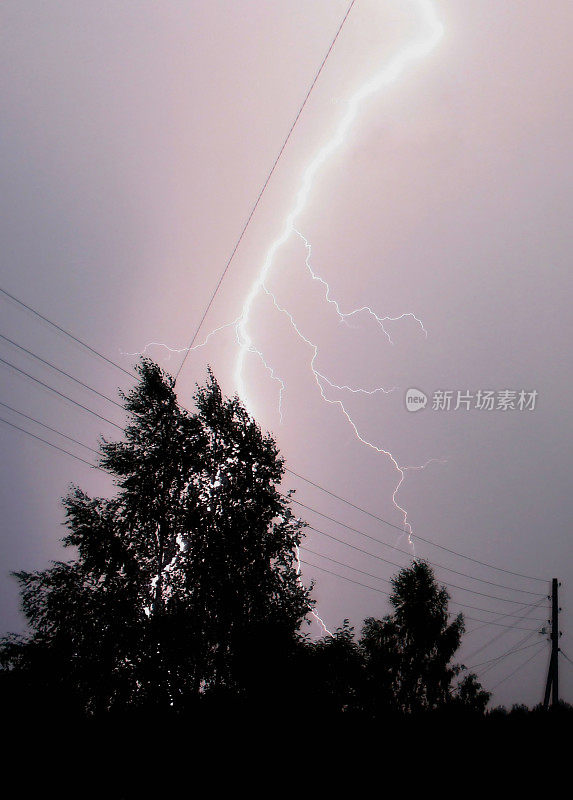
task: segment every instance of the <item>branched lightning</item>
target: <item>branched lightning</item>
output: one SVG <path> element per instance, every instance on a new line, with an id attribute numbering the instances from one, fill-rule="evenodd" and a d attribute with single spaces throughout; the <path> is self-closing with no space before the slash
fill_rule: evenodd
<path id="1" fill-rule="evenodd" d="M 243 374 L 246 355 L 253 350 L 253 343 L 248 327 L 254 303 L 260 292 L 265 290 L 265 285 L 277 254 L 296 230 L 295 224 L 307 205 L 317 175 L 321 168 L 328 160 L 344 143 L 364 101 L 384 87 L 394 82 L 410 62 L 423 58 L 435 48 L 443 33 L 443 26 L 437 17 L 433 3 L 428 0 L 414 0 L 422 20 L 423 33 L 400 52 L 370 80 L 365 83 L 351 98 L 335 133 L 319 150 L 304 172 L 300 188 L 296 196 L 295 201 L 285 220 L 282 231 L 269 247 L 262 266 L 247 295 L 237 325 L 237 337 L 239 341 L 239 351 L 235 368 L 235 381 L 239 395 L 248 406 L 248 396 Z"/>
<path id="2" fill-rule="evenodd" d="M 338 406 L 360 442 L 375 451 L 389 458 L 400 477 L 392 494 L 392 502 L 402 516 L 404 529 L 412 546 L 412 528 L 408 520 L 408 512 L 397 502 L 397 495 L 405 478 L 407 468 L 401 467 L 392 453 L 362 436 L 342 400 L 329 398 L 325 393 L 324 384 L 336 389 L 367 393 L 390 391 L 379 388 L 369 390 L 337 385 L 318 370 L 315 363 L 319 353 L 318 346 L 302 333 L 291 312 L 282 306 L 266 284 L 278 252 L 295 233 L 303 240 L 306 250 L 305 264 L 313 280 L 319 281 L 325 286 L 325 300 L 333 306 L 340 320 L 345 321 L 362 313 L 371 314 L 391 344 L 391 337 L 384 326 L 385 322 L 411 317 L 418 323 L 427 337 L 427 333 L 420 319 L 410 312 L 394 318 L 386 316 L 382 318 L 367 305 L 346 313 L 342 312 L 339 303 L 331 297 L 330 287 L 326 281 L 315 273 L 310 262 L 311 246 L 307 239 L 297 230 L 296 224 L 308 203 L 317 174 L 327 161 L 342 145 L 365 100 L 385 86 L 394 82 L 410 62 L 423 58 L 435 48 L 443 33 L 443 26 L 437 17 L 433 3 L 428 0 L 415 0 L 422 22 L 423 33 L 413 42 L 407 46 L 375 76 L 361 87 L 350 100 L 336 132 L 320 149 L 307 167 L 294 203 L 285 220 L 282 231 L 269 247 L 261 268 L 246 297 L 236 328 L 236 335 L 239 346 L 235 369 L 235 382 L 239 394 L 248 407 L 249 403 L 244 376 L 245 359 L 249 352 L 256 352 L 271 375 L 275 377 L 273 369 L 267 364 L 261 351 L 255 348 L 249 329 L 254 302 L 262 291 L 270 298 L 278 310 L 286 315 L 293 329 L 301 340 L 310 347 L 312 354 L 310 366 L 322 399 L 329 404 Z M 282 416 L 282 401 L 285 384 L 281 381 L 279 406 Z M 328 632 L 324 622 L 319 619 L 322 628 Z"/>
<path id="3" fill-rule="evenodd" d="M 401 320 L 410 317 L 418 324 L 427 338 L 427 332 L 422 322 L 417 316 L 410 312 L 404 313 L 395 317 L 388 316 L 382 317 L 378 316 L 369 306 L 364 306 L 345 313 L 341 311 L 339 303 L 330 297 L 330 286 L 324 279 L 315 272 L 310 262 L 312 251 L 312 247 L 309 241 L 297 229 L 293 229 L 294 233 L 300 237 L 304 243 L 307 252 L 305 264 L 313 280 L 317 281 L 323 284 L 325 288 L 325 297 L 328 303 L 333 305 L 341 322 L 348 324 L 348 319 L 364 312 L 373 317 L 387 338 L 390 344 L 394 344 L 390 336 L 384 326 L 384 322 L 392 322 Z"/>
<path id="4" fill-rule="evenodd" d="M 407 45 L 373 77 L 362 85 L 346 104 L 344 113 L 334 133 L 316 153 L 304 171 L 299 189 L 278 236 L 269 246 L 260 269 L 246 295 L 240 315 L 232 322 L 214 329 L 201 344 L 194 346 L 192 350 L 205 346 L 211 337 L 226 328 L 234 328 L 238 351 L 234 373 L 235 386 L 246 407 L 252 409 L 245 380 L 245 364 L 248 354 L 256 355 L 272 379 L 279 384 L 278 411 L 282 419 L 285 384 L 265 357 L 263 350 L 255 343 L 251 329 L 255 301 L 261 296 L 266 296 L 280 314 L 286 316 L 293 331 L 310 350 L 309 366 L 323 401 L 339 408 L 359 442 L 390 460 L 397 473 L 398 479 L 392 494 L 392 502 L 401 516 L 404 531 L 413 549 L 412 531 L 407 512 L 398 502 L 397 497 L 408 470 L 421 469 L 437 459 L 432 459 L 419 467 L 403 467 L 389 450 L 367 439 L 359 430 L 343 400 L 327 396 L 327 390 L 371 395 L 391 392 L 396 387 L 352 387 L 347 384 L 338 384 L 318 369 L 319 347 L 302 330 L 293 313 L 283 306 L 267 284 L 278 253 L 294 235 L 300 238 L 306 250 L 305 265 L 312 280 L 324 286 L 326 303 L 333 308 L 341 323 L 347 324 L 361 315 L 371 317 L 391 345 L 392 340 L 385 323 L 411 318 L 427 337 L 427 332 L 421 320 L 410 311 L 395 317 L 378 315 L 368 304 L 349 311 L 343 311 L 339 302 L 331 296 L 331 289 L 327 281 L 316 272 L 311 264 L 312 248 L 310 242 L 298 229 L 297 224 L 311 197 L 313 188 L 320 171 L 345 142 L 362 106 L 373 95 L 396 81 L 408 65 L 427 56 L 437 45 L 443 34 L 443 25 L 439 20 L 432 0 L 410 0 L 420 19 L 420 32 L 416 39 Z M 332 635 L 318 614 L 311 613 L 326 634 Z M 300 558 L 297 547 L 297 575 L 301 574 Z M 186 352 L 189 348 L 175 349 L 167 348 L 170 352 Z M 145 350 L 156 343 L 150 343 Z"/>
<path id="5" fill-rule="evenodd" d="M 190 348 L 189 347 L 175 348 L 164 343 L 152 341 L 146 344 L 142 351 L 131 352 L 119 351 L 123 356 L 139 356 L 146 355 L 154 346 L 168 351 L 168 359 L 173 354 L 178 354 L 192 352 L 203 347 L 217 334 L 223 330 L 229 328 L 236 328 L 241 317 L 238 318 L 229 323 L 226 323 L 212 330 L 205 338 L 202 342 Z"/>

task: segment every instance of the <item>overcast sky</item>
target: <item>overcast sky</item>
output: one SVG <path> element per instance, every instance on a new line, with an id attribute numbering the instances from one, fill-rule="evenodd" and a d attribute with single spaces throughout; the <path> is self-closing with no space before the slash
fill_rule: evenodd
<path id="1" fill-rule="evenodd" d="M 416 314 L 386 325 L 386 333 L 364 311 L 342 323 L 321 282 L 311 278 L 304 241 L 294 233 L 276 254 L 266 285 L 290 319 L 261 291 L 252 304 L 245 331 L 285 386 L 279 416 L 279 386 L 254 352 L 246 357 L 242 376 L 250 411 L 276 436 L 288 467 L 399 527 L 404 519 L 391 500 L 403 466 L 428 466 L 406 472 L 395 501 L 409 513 L 416 555 L 491 583 L 485 584 L 437 567 L 439 580 L 483 594 L 451 588 L 452 608 L 469 616 L 461 659 L 470 666 L 545 639 L 534 630 L 546 616 L 548 584 L 492 570 L 421 541 L 416 536 L 513 572 L 562 581 L 562 649 L 573 658 L 570 447 L 571 235 L 571 47 L 573 5 L 567 0 L 440 0 L 430 5 L 445 28 L 439 44 L 362 104 L 344 142 L 320 168 L 296 227 L 312 247 L 310 265 L 328 284 L 343 313 L 367 306 L 383 317 Z M 348 6 L 347 0 L 164 0 L 160 3 L 8 0 L 2 4 L 0 62 L 2 287 L 128 369 L 150 341 L 181 348 L 188 344 L 266 176 Z M 334 134 L 358 89 L 428 31 L 422 3 L 408 0 L 357 0 L 254 217 L 199 337 L 236 319 L 295 200 L 306 168 Z M 107 477 L 0 423 L 2 524 L 0 593 L 2 631 L 24 628 L 11 569 L 41 569 L 61 556 L 61 498 L 71 481 L 96 494 L 112 491 Z M 130 381 L 5 297 L 0 297 L 1 333 L 112 397 Z M 0 400 L 93 447 L 99 434 L 118 435 L 119 431 L 0 364 Z M 297 511 L 315 527 L 381 557 L 406 565 L 411 548 L 404 536 L 288 474 L 285 482 L 303 503 L 406 552 L 396 552 L 312 513 Z M 304 580 L 315 578 L 319 613 L 332 630 L 347 616 L 358 630 L 364 617 L 388 613 L 385 595 L 305 564 Z M 539 645 L 507 657 L 482 677 L 497 703 L 538 702 L 542 697 L 549 645 Z M 304 560 L 384 592 L 395 567 L 310 530 Z M 236 392 L 238 347 L 234 327 L 227 327 L 188 357 L 178 383 L 179 400 L 188 406 L 209 362 L 227 394 Z M 501 391 L 538 391 L 535 410 L 431 409 L 435 391 Z M 120 410 L 1 341 L 1 356 L 122 426 Z M 94 455 L 1 407 L 0 416 L 90 460 Z M 313 348 L 299 336 L 289 320 L 319 351 L 313 366 L 335 385 L 369 389 L 398 387 L 391 393 L 356 393 L 327 386 L 324 400 L 312 371 Z M 406 412 L 404 392 L 412 386 L 428 394 L 428 406 L 415 414 Z M 153 345 L 147 352 L 175 373 L 182 355 Z M 503 614 L 526 614 L 517 631 L 487 624 Z M 573 667 L 562 661 L 562 695 L 573 702 Z M 393 458 L 363 444 L 357 433 Z"/>

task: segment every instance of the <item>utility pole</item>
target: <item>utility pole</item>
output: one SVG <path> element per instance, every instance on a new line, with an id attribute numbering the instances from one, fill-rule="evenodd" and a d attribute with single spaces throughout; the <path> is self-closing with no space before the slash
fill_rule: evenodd
<path id="1" fill-rule="evenodd" d="M 551 641 L 552 645 L 543 706 L 546 711 L 549 706 L 550 695 L 552 708 L 555 708 L 559 702 L 559 681 L 558 672 L 559 664 L 558 660 L 559 648 L 559 640 L 560 634 L 558 620 L 559 615 L 558 592 L 559 582 L 555 577 L 552 581 L 552 592 L 551 596 L 552 606 L 551 631 Z"/>

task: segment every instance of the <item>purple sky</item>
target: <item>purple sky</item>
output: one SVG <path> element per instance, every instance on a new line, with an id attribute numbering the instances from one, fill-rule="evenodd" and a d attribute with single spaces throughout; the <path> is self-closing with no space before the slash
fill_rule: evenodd
<path id="1" fill-rule="evenodd" d="M 570 372 L 571 288 L 566 254 L 571 244 L 571 50 L 573 7 L 568 0 L 443 0 L 432 4 L 446 31 L 436 49 L 363 104 L 345 142 L 321 168 L 297 227 L 312 245 L 312 264 L 344 311 L 368 305 L 382 317 L 413 313 L 423 321 L 428 338 L 411 317 L 386 326 L 394 344 L 365 313 L 343 324 L 306 268 L 304 243 L 294 234 L 277 254 L 266 286 L 320 351 L 314 366 L 336 384 L 367 388 L 398 386 L 394 393 L 366 395 L 328 388 L 327 399 L 342 401 L 362 436 L 408 467 L 439 458 L 422 471 L 408 471 L 397 497 L 417 535 L 508 570 L 562 580 L 562 649 L 573 657 L 571 605 Z M 0 59 L 2 286 L 129 369 L 133 353 L 156 341 L 178 349 L 188 344 L 250 209 L 348 5 L 346 0 L 142 2 L 8 2 L 2 6 Z M 244 375 L 250 406 L 263 427 L 274 432 L 289 467 L 398 526 L 403 521 L 391 498 L 400 476 L 390 458 L 360 443 L 339 405 L 324 403 L 311 369 L 312 350 L 261 292 L 248 319 L 249 336 L 285 384 L 282 423 L 278 411 L 278 388 L 254 353 L 246 357 Z M 333 135 L 355 92 L 420 34 L 420 3 L 407 0 L 357 0 L 261 203 L 199 337 L 237 318 L 271 244 L 280 234 L 308 164 Z M 107 478 L 2 424 L 0 630 L 23 628 L 11 569 L 41 569 L 60 555 L 60 499 L 72 480 L 95 494 L 111 491 Z M 1 297 L 1 332 L 111 396 L 130 381 Z M 1 400 L 93 446 L 98 434 L 118 431 L 1 366 Z M 535 411 L 405 411 L 404 392 L 409 386 L 425 390 L 538 390 Z M 364 617 L 388 612 L 385 596 L 307 566 L 304 579 L 316 578 L 320 614 L 332 629 L 347 616 L 358 629 Z M 188 357 L 177 388 L 185 406 L 210 363 L 227 393 L 236 391 L 235 368 L 239 350 L 231 327 Z M 406 538 L 289 475 L 300 501 L 406 551 Z M 0 355 L 121 425 L 122 412 L 2 343 Z M 496 689 L 494 703 L 538 702 L 542 695 L 548 648 Z M 528 634 L 489 625 L 467 635 L 460 658 L 470 665 L 501 655 Z M 544 592 L 548 586 L 496 572 L 418 541 L 415 553 L 452 569 L 512 587 Z M 387 579 L 395 568 L 310 531 L 306 543 L 315 552 Z M 305 511 L 311 525 L 399 564 L 408 557 Z M 437 569 L 439 580 L 526 603 L 536 599 Z M 451 588 L 452 600 L 502 613 L 520 613 L 520 606 Z M 482 678 L 490 689 L 537 651 L 535 647 L 505 659 Z M 313 554 L 307 560 L 383 591 L 389 585 Z M 89 459 L 91 455 L 2 408 L 0 415 Z M 175 373 L 182 356 L 154 346 L 148 352 Z M 573 667 L 562 662 L 563 698 L 573 701 Z M 496 619 L 494 614 L 452 606 L 476 620 Z M 528 616 L 545 618 L 544 603 Z M 535 632 L 522 646 L 544 639 Z"/>

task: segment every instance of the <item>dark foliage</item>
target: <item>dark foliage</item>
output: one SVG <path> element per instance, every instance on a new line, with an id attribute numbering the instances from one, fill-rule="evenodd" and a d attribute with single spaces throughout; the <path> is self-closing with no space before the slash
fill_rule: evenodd
<path id="1" fill-rule="evenodd" d="M 6 636 L 0 643 L 0 698 L 6 710 L 12 701 L 20 717 L 37 712 L 124 723 L 135 728 L 157 721 L 174 730 L 174 720 L 206 720 L 269 716 L 285 721 L 334 720 L 378 726 L 382 721 L 398 727 L 423 718 L 435 727 L 442 720 L 480 719 L 480 724 L 501 727 L 519 719 L 542 718 L 540 709 L 496 709 L 484 715 L 490 694 L 454 660 L 464 632 L 463 615 L 450 616 L 448 591 L 437 583 L 429 564 L 417 559 L 392 578 L 391 613 L 381 619 L 367 618 L 357 639 L 347 620 L 332 635 L 313 642 L 300 634 L 301 625 L 314 603 L 299 580 L 296 555 L 305 525 L 293 516 L 287 499 L 277 491 L 285 469 L 272 436 L 262 433 L 237 398 L 225 399 L 211 371 L 205 386 L 197 388 L 194 413 L 179 407 L 171 378 L 146 358 L 138 366 L 140 382 L 123 400 L 129 419 L 122 442 L 101 441 L 100 466 L 114 475 L 117 491 L 113 498 L 92 498 L 75 486 L 63 501 L 68 532 L 62 543 L 75 551 L 75 558 L 38 572 L 16 572 L 30 634 Z M 559 717 L 571 716 L 570 706 L 555 709 Z"/>
<path id="2" fill-rule="evenodd" d="M 392 580 L 393 589 L 390 599 L 394 612 L 382 619 L 367 618 L 357 642 L 347 621 L 333 635 L 308 646 L 306 654 L 307 660 L 303 692 L 310 707 L 322 713 L 335 714 L 343 712 L 373 719 L 397 719 L 406 715 L 431 714 L 452 715 L 482 714 L 491 695 L 482 688 L 472 673 L 458 680 L 463 667 L 451 661 L 460 645 L 464 628 L 462 614 L 450 621 L 447 591 L 438 585 L 428 564 L 422 561 L 414 561 L 411 566 L 401 570 Z"/>
<path id="3" fill-rule="evenodd" d="M 481 688 L 473 675 L 467 675 L 458 687 L 453 683 L 463 667 L 451 662 L 460 645 L 465 626 L 461 613 L 450 622 L 448 607 L 449 596 L 445 588 L 438 585 L 428 564 L 416 559 L 409 568 L 402 569 L 392 580 L 393 591 L 390 597 L 394 612 L 380 620 L 372 618 L 366 619 L 359 644 L 366 660 L 366 680 L 364 690 L 364 704 L 375 711 L 388 707 L 401 712 L 417 712 L 441 709 L 454 704 L 470 709 L 483 711 L 490 697 Z"/>
<path id="4" fill-rule="evenodd" d="M 253 682 L 253 674 L 263 676 L 294 643 L 300 625 L 313 603 L 297 578 L 295 549 L 301 539 L 302 524 L 293 517 L 288 502 L 277 491 L 284 467 L 272 436 L 264 435 L 237 398 L 224 399 L 212 373 L 195 395 L 196 413 L 189 413 L 178 406 L 171 378 L 146 359 L 139 367 L 140 383 L 123 399 L 130 418 L 123 441 L 101 443 L 101 465 L 116 477 L 117 495 L 114 499 L 91 498 L 76 486 L 64 500 L 69 532 L 62 542 L 78 551 L 75 559 L 38 572 L 15 574 L 21 585 L 22 607 L 32 633 L 26 637 L 6 637 L 1 648 L 2 665 L 20 683 L 28 678 L 43 696 L 66 697 L 73 706 L 92 712 L 149 707 L 184 709 L 205 693 L 243 693 Z"/>

